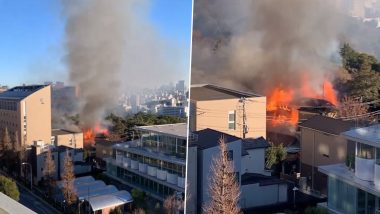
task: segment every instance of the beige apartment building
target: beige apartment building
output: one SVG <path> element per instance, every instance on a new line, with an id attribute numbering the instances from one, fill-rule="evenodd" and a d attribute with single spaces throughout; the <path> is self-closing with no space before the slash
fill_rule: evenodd
<path id="1" fill-rule="evenodd" d="M 0 132 L 2 136 L 6 127 L 7 128 L 11 137 L 13 140 L 17 137 L 20 143 L 27 145 L 32 145 L 34 141 L 38 141 L 51 142 L 51 86 L 47 85 L 31 85 L 29 86 L 18 86 L 10 89 L 0 94 Z"/>
<path id="2" fill-rule="evenodd" d="M 62 129 L 53 129 L 52 132 L 51 137 L 51 141 L 53 145 L 58 146 L 64 146 L 69 147 L 75 149 L 79 149 L 83 148 L 83 132 L 76 132 L 68 130 Z"/>
<path id="3" fill-rule="evenodd" d="M 208 84 L 203 85 L 195 85 L 191 86 L 190 105 L 190 131 L 197 131 L 208 128 L 242 138 L 255 138 L 262 137 L 266 138 L 266 97 L 261 95 L 234 90 Z"/>

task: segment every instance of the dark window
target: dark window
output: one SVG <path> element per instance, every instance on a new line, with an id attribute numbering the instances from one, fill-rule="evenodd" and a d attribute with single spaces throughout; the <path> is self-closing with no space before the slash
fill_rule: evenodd
<path id="1" fill-rule="evenodd" d="M 233 150 L 228 150 L 230 151 L 226 151 L 225 154 L 227 158 L 227 160 L 232 161 L 233 161 Z"/>

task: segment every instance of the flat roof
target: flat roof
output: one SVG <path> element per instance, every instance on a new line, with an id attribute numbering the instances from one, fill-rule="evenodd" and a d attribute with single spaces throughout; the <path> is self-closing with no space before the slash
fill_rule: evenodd
<path id="1" fill-rule="evenodd" d="M 21 100 L 32 94 L 37 91 L 43 88 L 49 86 L 47 85 L 30 85 L 28 86 L 17 86 L 6 91 L 2 93 L 0 93 L 0 99 L 14 99 Z"/>
<path id="2" fill-rule="evenodd" d="M 286 182 L 276 177 L 263 175 L 262 174 L 254 173 L 243 173 L 241 179 L 241 185 L 245 185 L 254 184 L 258 183 L 260 186 L 264 186 L 282 184 L 286 184 Z"/>
<path id="3" fill-rule="evenodd" d="M 143 126 L 135 127 L 136 130 L 145 131 L 147 131 L 161 134 L 168 135 L 184 139 L 187 139 L 187 124 L 185 123 L 179 123 L 175 124 L 169 124 L 161 125 Z"/>
<path id="4" fill-rule="evenodd" d="M 209 84 L 205 84 L 201 85 L 192 85 L 191 88 L 191 95 L 190 99 L 192 100 L 199 101 L 214 100 L 233 99 L 238 99 L 244 97 L 264 97 L 264 96 L 253 93 L 235 90 Z"/>
<path id="5" fill-rule="evenodd" d="M 329 176 L 340 180 L 351 185 L 370 193 L 379 197 L 380 197 L 380 188 L 376 187 L 374 183 L 370 181 L 365 181 L 360 179 L 356 177 L 354 172 L 350 171 L 345 164 L 335 164 L 331 165 L 319 166 L 318 169 L 321 172 Z"/>
<path id="6" fill-rule="evenodd" d="M 74 134 L 83 133 L 81 132 L 77 132 L 69 130 L 63 129 L 52 129 L 52 136 L 63 135 L 70 134 Z"/>
<path id="7" fill-rule="evenodd" d="M 341 135 L 350 140 L 363 143 L 366 144 L 379 147 L 380 145 L 380 124 L 376 124 L 368 127 L 357 128 L 349 131 L 343 132 Z"/>
<path id="8" fill-rule="evenodd" d="M 16 201 L 4 194 L 0 192 L 0 213 L 3 214 L 36 214 L 35 212 L 26 207 L 20 203 Z"/>
<path id="9" fill-rule="evenodd" d="M 91 206 L 93 211 L 101 210 L 105 208 L 113 207 L 121 205 L 128 203 L 133 202 L 133 199 L 130 193 L 124 190 L 122 190 L 111 194 L 103 195 L 88 198 L 88 202 L 89 202 Z"/>

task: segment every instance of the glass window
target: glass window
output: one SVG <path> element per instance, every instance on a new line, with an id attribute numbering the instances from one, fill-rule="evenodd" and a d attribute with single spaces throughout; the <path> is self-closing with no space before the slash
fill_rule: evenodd
<path id="1" fill-rule="evenodd" d="M 236 128 L 236 112 L 234 111 L 230 111 L 228 114 L 228 129 L 235 130 Z"/>
<path id="2" fill-rule="evenodd" d="M 374 147 L 364 144 L 360 143 L 359 143 L 357 143 L 357 157 L 367 159 L 372 159 L 376 158 L 374 156 Z"/>

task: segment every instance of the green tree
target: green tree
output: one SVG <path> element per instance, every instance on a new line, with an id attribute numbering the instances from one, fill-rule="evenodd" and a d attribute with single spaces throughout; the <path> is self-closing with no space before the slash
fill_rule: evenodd
<path id="1" fill-rule="evenodd" d="M 348 81 L 348 95 L 355 98 L 360 98 L 365 102 L 375 100 L 379 98 L 380 84 L 380 74 L 369 69 L 368 64 L 363 64 L 360 70 L 352 74 L 352 80 Z"/>
<path id="2" fill-rule="evenodd" d="M 11 180 L 11 179 L 4 176 L 0 175 L 0 192 L 1 192 L 13 199 L 17 201 L 19 200 L 19 196 L 20 194 L 17 186 L 15 182 Z"/>
<path id="3" fill-rule="evenodd" d="M 328 210 L 326 208 L 318 207 L 310 207 L 306 208 L 304 213 L 307 214 L 328 214 Z"/>
<path id="4" fill-rule="evenodd" d="M 145 201 L 146 197 L 145 192 L 142 191 L 138 189 L 134 188 L 133 190 L 132 188 L 131 194 L 135 204 L 136 204 L 137 207 L 142 208 L 145 206 Z"/>
<path id="5" fill-rule="evenodd" d="M 268 148 L 266 152 L 266 168 L 270 169 L 274 165 L 281 163 L 284 159 L 285 160 L 287 153 L 286 148 L 281 144 L 277 146 L 271 143 L 271 147 Z"/>

